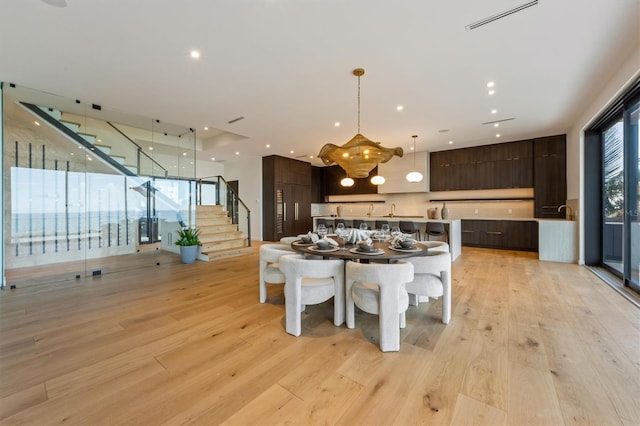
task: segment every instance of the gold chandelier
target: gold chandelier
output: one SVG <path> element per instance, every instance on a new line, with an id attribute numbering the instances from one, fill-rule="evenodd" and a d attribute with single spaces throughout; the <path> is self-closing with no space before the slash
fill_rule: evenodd
<path id="1" fill-rule="evenodd" d="M 360 78 L 365 72 L 363 68 L 358 68 L 353 70 L 353 74 L 358 77 L 358 133 L 348 142 L 341 146 L 337 146 L 333 144 L 327 144 L 322 147 L 318 156 L 326 166 L 336 163 L 346 172 L 349 178 L 366 178 L 372 169 L 380 163 L 388 162 L 395 155 L 402 157 L 403 153 L 402 147 L 390 148 L 386 148 L 381 146 L 380 142 L 373 142 L 360 133 Z"/>

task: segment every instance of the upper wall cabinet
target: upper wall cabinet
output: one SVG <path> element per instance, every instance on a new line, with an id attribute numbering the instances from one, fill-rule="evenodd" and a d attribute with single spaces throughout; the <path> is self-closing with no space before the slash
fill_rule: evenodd
<path id="1" fill-rule="evenodd" d="M 516 188 L 533 188 L 533 142 L 528 140 L 430 153 L 430 187 L 431 191 L 472 190 Z"/>
<path id="2" fill-rule="evenodd" d="M 378 186 L 378 193 L 398 193 L 429 192 L 429 153 L 424 151 L 415 153 L 415 159 L 413 152 L 406 153 L 402 158 L 394 157 L 386 163 L 380 163 L 378 166 L 378 174 L 385 178 L 385 183 Z M 412 171 L 419 171 L 423 176 L 423 181 L 416 183 L 411 183 L 406 180 L 406 175 Z"/>

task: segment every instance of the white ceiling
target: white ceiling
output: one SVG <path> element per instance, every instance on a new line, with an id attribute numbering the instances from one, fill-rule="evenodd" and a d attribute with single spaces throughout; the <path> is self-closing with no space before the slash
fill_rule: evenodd
<path id="1" fill-rule="evenodd" d="M 539 4 L 469 32 L 464 26 L 521 4 L 526 0 L 395 0 L 66 0 L 67 7 L 56 7 L 39 0 L 0 1 L 0 80 L 195 128 L 203 148 L 197 158 L 223 161 L 274 154 L 286 156 L 316 155 L 325 143 L 345 144 L 357 131 L 357 79 L 351 71 L 358 66 L 367 69 L 361 80 L 361 134 L 388 147 L 402 146 L 407 151 L 412 144 L 411 134 L 417 134 L 417 149 L 431 151 L 514 140 L 567 132 L 583 109 L 640 42 L 640 2 L 636 0 L 539 0 Z M 481 123 L 511 118 L 497 129 Z M 486 83 L 494 80 L 496 95 L 488 96 Z M 201 50 L 200 60 L 189 58 L 190 49 Z M 229 125 L 230 120 L 243 116 L 243 120 Z M 205 132 L 204 125 L 215 129 Z"/>

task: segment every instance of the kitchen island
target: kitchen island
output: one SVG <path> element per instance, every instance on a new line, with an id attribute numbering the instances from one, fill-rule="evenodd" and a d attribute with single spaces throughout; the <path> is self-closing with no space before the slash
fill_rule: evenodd
<path id="1" fill-rule="evenodd" d="M 366 221 L 370 229 L 375 229 L 375 221 L 388 221 L 390 226 L 398 225 L 400 221 L 411 221 L 420 224 L 421 232 L 423 236 L 423 240 L 427 240 L 426 232 L 426 223 L 430 222 L 443 223 L 448 236 L 448 242 L 452 259 L 453 261 L 460 256 L 462 243 L 461 234 L 461 219 L 427 219 L 422 216 L 392 216 L 388 215 L 384 216 L 343 216 L 339 217 L 331 216 L 319 216 L 313 218 L 313 229 L 316 229 L 316 223 L 317 219 L 323 219 L 329 222 L 341 220 L 348 224 L 356 220 L 361 220 Z"/>

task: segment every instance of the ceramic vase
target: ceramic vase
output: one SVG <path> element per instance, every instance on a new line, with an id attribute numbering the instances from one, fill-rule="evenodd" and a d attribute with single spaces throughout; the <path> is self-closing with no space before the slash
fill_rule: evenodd
<path id="1" fill-rule="evenodd" d="M 443 206 L 441 212 L 441 218 L 443 219 L 447 219 L 449 215 L 449 211 L 446 205 L 446 203 L 443 203 Z"/>

